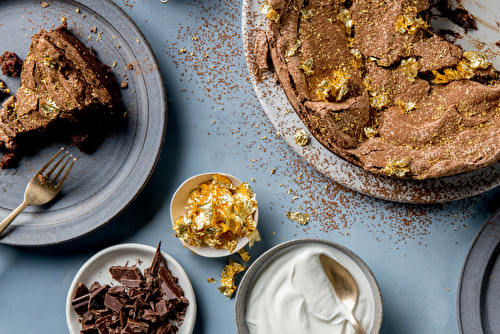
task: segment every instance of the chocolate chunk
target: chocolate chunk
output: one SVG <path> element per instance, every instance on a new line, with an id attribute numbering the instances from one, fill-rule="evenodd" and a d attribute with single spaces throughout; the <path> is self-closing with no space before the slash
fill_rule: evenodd
<path id="1" fill-rule="evenodd" d="M 104 305 L 108 307 L 115 312 L 118 313 L 120 312 L 124 305 L 116 298 L 107 293 L 105 296 L 104 303 Z"/>
<path id="2" fill-rule="evenodd" d="M 0 56 L 0 67 L 2 71 L 2 74 L 11 76 L 15 77 L 19 76 L 22 70 L 23 65 L 23 61 L 13 52 L 10 52 L 6 51 L 3 55 Z"/>
<path id="3" fill-rule="evenodd" d="M 137 267 L 116 266 L 112 266 L 109 270 L 111 274 L 113 279 L 119 281 L 120 283 L 123 279 L 134 280 L 138 280 L 142 281 L 143 279 L 142 275 L 140 271 Z"/>
<path id="4" fill-rule="evenodd" d="M 89 297 L 90 297 L 88 288 L 83 284 L 79 283 L 78 287 L 72 300 L 72 304 L 73 308 L 78 315 L 82 315 L 88 311 L 88 309 Z"/>
<path id="5" fill-rule="evenodd" d="M 91 290 L 89 300 L 89 309 L 94 310 L 100 310 L 104 309 L 104 298 L 108 288 L 109 288 L 109 285 L 105 285 L 101 286 L 93 290 Z"/>

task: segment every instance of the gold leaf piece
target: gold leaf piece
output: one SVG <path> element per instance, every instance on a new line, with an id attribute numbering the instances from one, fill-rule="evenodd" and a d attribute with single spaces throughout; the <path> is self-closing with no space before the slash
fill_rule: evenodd
<path id="1" fill-rule="evenodd" d="M 310 215 L 306 213 L 302 213 L 298 211 L 294 212 L 287 211 L 286 214 L 287 218 L 296 222 L 302 225 L 306 225 L 309 221 L 310 217 Z"/>
<path id="2" fill-rule="evenodd" d="M 344 8 L 342 8 L 337 18 L 343 22 L 346 29 L 347 36 L 348 35 L 350 35 L 352 30 L 353 25 L 353 21 L 351 15 L 351 14 L 348 9 Z"/>
<path id="3" fill-rule="evenodd" d="M 242 248 L 238 251 L 237 252 L 241 257 L 243 261 L 247 262 L 249 261 L 251 256 L 249 254 L 244 248 Z"/>
<path id="4" fill-rule="evenodd" d="M 407 157 L 400 160 L 392 159 L 388 159 L 386 167 L 384 168 L 384 172 L 385 172 L 390 176 L 394 176 L 402 178 L 406 175 L 406 173 L 410 172 L 409 161 L 410 163 L 411 158 Z"/>
<path id="5" fill-rule="evenodd" d="M 230 300 L 233 294 L 236 289 L 234 282 L 236 274 L 245 270 L 247 267 L 244 266 L 236 262 L 229 258 L 229 264 L 225 266 L 226 267 L 222 270 L 221 277 L 221 285 L 218 289 Z"/>
<path id="6" fill-rule="evenodd" d="M 396 22 L 395 29 L 398 32 L 402 34 L 414 34 L 420 29 L 426 29 L 428 28 L 428 24 L 421 18 L 411 17 L 406 15 L 402 15 L 398 21 Z"/>
<path id="7" fill-rule="evenodd" d="M 307 133 L 304 129 L 299 129 L 295 131 L 295 142 L 300 146 L 306 146 L 309 142 L 310 141 L 309 137 Z"/>
<path id="8" fill-rule="evenodd" d="M 267 18 L 276 23 L 278 23 L 280 17 L 278 13 L 274 10 L 270 4 L 266 1 L 261 7 L 261 12 L 266 15 Z"/>
<path id="9" fill-rule="evenodd" d="M 408 78 L 409 82 L 414 82 L 419 70 L 422 66 L 415 58 L 410 58 L 406 59 L 402 59 L 400 67 L 403 72 Z"/>
<path id="10" fill-rule="evenodd" d="M 326 78 L 319 84 L 316 92 L 319 99 L 325 102 L 330 102 L 339 101 L 343 99 L 348 92 L 348 88 L 347 84 L 350 77 L 350 73 L 337 70 L 338 71 L 334 71 L 332 77 Z"/>
<path id="11" fill-rule="evenodd" d="M 364 130 L 366 137 L 370 139 L 375 137 L 378 133 L 378 130 L 375 129 L 370 127 L 365 127 Z"/>
<path id="12" fill-rule="evenodd" d="M 314 73 L 312 69 L 313 67 L 313 59 L 311 58 L 301 63 L 302 64 L 298 66 L 298 68 L 303 70 L 305 75 L 308 76 Z"/>
<path id="13" fill-rule="evenodd" d="M 302 20 L 307 20 L 313 17 L 313 13 L 312 10 L 308 10 L 304 8 L 303 7 L 300 11 L 300 16 Z"/>

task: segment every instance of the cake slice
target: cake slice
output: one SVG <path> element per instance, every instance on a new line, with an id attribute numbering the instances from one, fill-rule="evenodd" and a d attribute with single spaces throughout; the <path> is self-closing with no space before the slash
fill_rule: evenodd
<path id="1" fill-rule="evenodd" d="M 122 118 L 122 106 L 118 85 L 108 66 L 102 63 L 74 36 L 66 28 L 66 23 L 53 30 L 47 31 L 43 29 L 32 37 L 29 52 L 24 62 L 21 75 L 21 84 L 16 94 L 5 101 L 0 112 L 0 145 L 6 151 L 0 162 L 2 168 L 14 166 L 24 154 L 40 147 L 48 142 L 71 139 L 82 151 L 90 152 L 98 146 L 113 123 Z"/>

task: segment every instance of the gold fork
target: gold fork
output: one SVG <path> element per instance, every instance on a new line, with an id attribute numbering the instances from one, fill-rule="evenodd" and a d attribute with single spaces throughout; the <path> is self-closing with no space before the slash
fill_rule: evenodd
<path id="1" fill-rule="evenodd" d="M 67 150 L 63 155 L 50 170 L 44 176 L 43 173 L 65 148 L 61 148 L 34 176 L 30 181 L 26 189 L 23 203 L 6 218 L 0 223 L 0 235 L 10 224 L 27 206 L 40 205 L 47 203 L 51 200 L 58 194 L 68 175 L 76 159 L 76 158 L 72 161 L 61 180 L 56 184 L 57 180 L 73 155 L 70 155 L 56 174 L 52 180 L 50 177 L 64 159 L 68 153 Z"/>

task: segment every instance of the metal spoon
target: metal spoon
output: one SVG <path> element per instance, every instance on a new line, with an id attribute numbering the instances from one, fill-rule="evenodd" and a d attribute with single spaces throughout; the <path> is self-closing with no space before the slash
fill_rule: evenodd
<path id="1" fill-rule="evenodd" d="M 354 279 L 347 269 L 346 269 L 335 260 L 330 257 L 323 254 L 320 254 L 319 258 L 323 268 L 341 302 L 347 307 L 349 314 L 349 321 L 354 329 L 356 334 L 366 334 L 365 330 L 360 326 L 353 314 L 353 309 L 356 304 L 358 295 L 358 289 Z"/>

